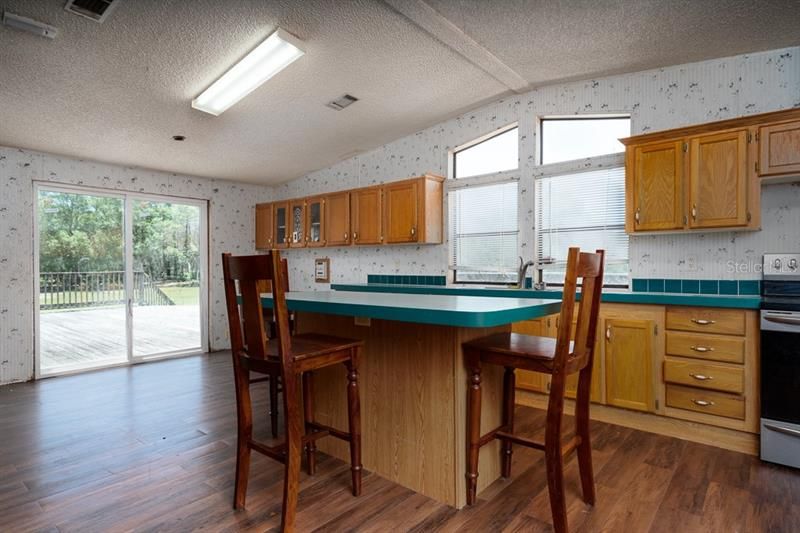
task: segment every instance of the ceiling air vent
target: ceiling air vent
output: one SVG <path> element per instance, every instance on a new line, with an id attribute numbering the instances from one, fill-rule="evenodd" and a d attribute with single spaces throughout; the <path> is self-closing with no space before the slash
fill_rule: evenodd
<path id="1" fill-rule="evenodd" d="M 326 104 L 326 106 L 338 111 L 342 110 L 352 104 L 359 100 L 357 98 L 348 94 L 346 94 L 341 97 L 334 100 Z"/>
<path id="2" fill-rule="evenodd" d="M 120 0 L 68 0 L 65 6 L 65 10 L 83 17 L 88 18 L 97 22 L 102 23 L 116 5 L 120 3 Z"/>

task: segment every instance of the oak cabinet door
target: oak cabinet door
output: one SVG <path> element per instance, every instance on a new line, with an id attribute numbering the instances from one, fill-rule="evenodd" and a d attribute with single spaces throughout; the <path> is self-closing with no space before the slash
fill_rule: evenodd
<path id="1" fill-rule="evenodd" d="M 759 175 L 764 176 L 793 175 L 800 175 L 800 121 L 791 122 L 761 127 L 759 131 Z"/>
<path id="2" fill-rule="evenodd" d="M 274 220 L 273 229 L 274 227 L 274 247 L 279 248 L 286 248 L 289 243 L 289 229 L 290 225 L 289 220 L 289 205 L 285 202 L 273 204 Z"/>
<path id="3" fill-rule="evenodd" d="M 334 246 L 349 245 L 351 241 L 350 212 L 350 192 L 343 192 L 326 196 L 324 217 L 325 223 L 325 238 L 327 246 Z"/>
<path id="4" fill-rule="evenodd" d="M 654 323 L 648 320 L 605 319 L 604 323 L 605 329 L 604 336 L 605 360 L 606 404 L 642 411 L 654 411 L 653 379 L 652 375 Z"/>
<path id="5" fill-rule="evenodd" d="M 378 186 L 351 192 L 351 220 L 353 231 L 352 239 L 354 244 L 363 245 L 381 244 L 383 240 L 382 227 L 382 191 Z"/>
<path id="6" fill-rule="evenodd" d="M 649 231 L 682 229 L 684 225 L 682 190 L 683 173 L 682 168 L 682 156 L 683 142 L 676 140 L 629 147 L 627 170 L 631 174 L 626 181 L 632 192 L 632 204 L 628 206 L 629 227 L 634 231 Z"/>
<path id="7" fill-rule="evenodd" d="M 257 204 L 255 214 L 255 245 L 256 249 L 262 250 L 271 249 L 273 242 L 273 204 Z"/>
<path id="8" fill-rule="evenodd" d="M 298 200 L 290 203 L 289 213 L 290 217 L 289 223 L 290 227 L 289 236 L 289 247 L 304 247 L 306 231 L 305 200 Z"/>
<path id="9" fill-rule="evenodd" d="M 385 228 L 385 242 L 390 243 L 410 243 L 417 242 L 419 237 L 419 181 L 412 181 L 384 186 L 384 194 L 385 208 L 384 212 Z"/>
<path id="10" fill-rule="evenodd" d="M 690 211 L 689 224 L 690 228 L 708 228 L 746 226 L 748 222 L 747 187 L 748 182 L 747 161 L 747 130 L 739 130 L 730 132 L 692 137 L 689 141 L 690 163 L 689 173 Z"/>
<path id="11" fill-rule="evenodd" d="M 320 247 L 325 245 L 325 217 L 326 203 L 324 198 L 320 197 L 307 199 L 305 209 L 306 246 L 311 247 Z"/>

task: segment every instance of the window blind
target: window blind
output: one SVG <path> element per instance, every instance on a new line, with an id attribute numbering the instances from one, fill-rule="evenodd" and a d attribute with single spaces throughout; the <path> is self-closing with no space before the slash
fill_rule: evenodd
<path id="1" fill-rule="evenodd" d="M 517 274 L 519 229 L 518 222 L 518 183 L 514 181 L 499 184 L 471 187 L 451 191 L 448 196 L 451 263 L 456 272 L 456 282 L 464 282 L 511 283 L 516 281 Z"/>
<path id="2" fill-rule="evenodd" d="M 628 238 L 624 228 L 625 212 L 625 177 L 624 166 L 555 176 L 546 176 L 535 179 L 536 217 L 536 253 L 540 262 L 555 261 L 552 265 L 544 266 L 544 278 L 547 283 L 563 283 L 568 247 L 577 246 L 584 250 L 604 249 L 606 253 L 605 285 L 627 286 L 629 269 Z"/>

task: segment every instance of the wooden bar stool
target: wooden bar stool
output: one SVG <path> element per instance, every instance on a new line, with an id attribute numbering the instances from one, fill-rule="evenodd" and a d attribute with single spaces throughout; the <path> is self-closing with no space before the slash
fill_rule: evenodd
<path id="1" fill-rule="evenodd" d="M 478 460 L 480 447 L 496 439 L 501 440 L 502 477 L 510 477 L 512 445 L 517 444 L 544 450 L 549 493 L 555 531 L 559 533 L 568 531 L 563 483 L 563 462 L 566 455 L 577 449 L 578 460 L 584 501 L 593 506 L 595 501 L 589 429 L 589 402 L 594 348 L 604 269 L 604 251 L 599 250 L 595 253 L 581 253 L 577 247 L 569 250 L 557 339 L 530 336 L 514 333 L 500 333 L 468 342 L 463 345 L 466 366 L 469 373 L 467 419 L 467 467 L 466 480 L 468 505 L 475 503 L 478 474 Z M 515 372 L 517 368 L 550 374 L 552 378 L 549 396 L 544 443 L 514 434 Z M 503 417 L 501 426 L 483 435 L 480 431 L 481 393 L 481 366 L 485 363 L 505 366 L 503 389 Z M 562 443 L 561 432 L 566 376 L 579 372 L 575 414 L 576 418 L 576 434 L 568 443 Z M 570 340 L 571 326 L 575 309 L 577 280 L 582 277 L 581 302 L 578 312 L 574 343 Z"/>
<path id="2" fill-rule="evenodd" d="M 281 264 L 279 251 L 273 250 L 265 255 L 234 257 L 224 253 L 222 259 L 236 389 L 238 429 L 234 508 L 244 508 L 252 449 L 285 464 L 285 472 L 281 529 L 285 531 L 294 531 L 302 451 L 305 444 L 309 471 L 313 474 L 315 457 L 315 440 L 328 435 L 350 442 L 352 489 L 354 497 L 360 495 L 362 475 L 360 425 L 360 407 L 358 385 L 358 362 L 363 341 L 313 334 L 289 335 L 289 313 L 286 306 L 284 280 L 280 274 Z M 277 446 L 269 446 L 253 439 L 253 419 L 250 394 L 250 372 L 281 376 L 284 404 L 285 442 Z M 312 374 L 314 370 L 340 363 L 347 369 L 348 432 L 317 423 L 313 418 L 313 393 Z M 263 280 L 272 281 L 273 307 L 277 333 L 275 339 L 269 339 L 266 333 L 258 282 Z M 298 382 L 301 378 L 303 385 L 302 405 Z M 237 300 L 236 287 L 237 281 L 241 295 L 241 303 Z"/>

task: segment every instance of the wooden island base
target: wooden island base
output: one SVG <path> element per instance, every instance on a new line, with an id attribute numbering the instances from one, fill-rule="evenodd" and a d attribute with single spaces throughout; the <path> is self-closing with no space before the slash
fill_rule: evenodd
<path id="1" fill-rule="evenodd" d="M 363 467 L 388 479 L 441 502 L 460 508 L 466 504 L 465 474 L 467 373 L 463 365 L 462 342 L 492 333 L 510 330 L 510 325 L 484 329 L 421 324 L 372 319 L 370 326 L 355 326 L 353 317 L 303 313 L 298 318 L 298 331 L 324 333 L 365 340 L 359 375 L 361 402 L 362 457 Z M 321 423 L 339 428 L 347 428 L 344 368 L 332 367 L 316 372 L 314 378 L 316 419 Z M 499 426 L 501 417 L 502 368 L 492 368 L 490 364 L 483 375 L 482 432 Z M 478 492 L 500 476 L 500 444 L 496 442 L 481 449 Z M 348 462 L 348 447 L 332 438 L 318 441 L 318 449 Z"/>

